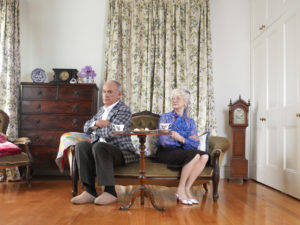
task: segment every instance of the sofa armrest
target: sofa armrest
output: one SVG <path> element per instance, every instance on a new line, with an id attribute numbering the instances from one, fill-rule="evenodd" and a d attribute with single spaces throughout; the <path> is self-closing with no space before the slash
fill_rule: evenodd
<path id="1" fill-rule="evenodd" d="M 29 138 L 27 137 L 21 137 L 16 139 L 12 142 L 16 145 L 23 145 L 24 147 L 23 152 L 25 149 L 26 154 L 27 154 L 30 161 L 31 163 L 33 160 L 33 156 L 32 158 L 31 152 L 29 146 L 29 145 L 31 142 Z"/>
<path id="2" fill-rule="evenodd" d="M 209 139 L 209 152 L 211 159 L 213 159 L 214 158 L 216 153 L 219 152 L 218 154 L 220 155 L 219 158 L 219 162 L 221 166 L 225 152 L 229 149 L 230 145 L 229 141 L 227 138 L 218 136 L 210 136 Z M 214 161 L 215 160 L 211 160 L 211 166 L 213 166 L 214 162 Z"/>
<path id="3" fill-rule="evenodd" d="M 16 144 L 24 144 L 22 145 L 29 144 L 30 143 L 30 139 L 26 137 L 21 137 L 19 138 L 18 138 L 13 141 L 15 145 Z"/>

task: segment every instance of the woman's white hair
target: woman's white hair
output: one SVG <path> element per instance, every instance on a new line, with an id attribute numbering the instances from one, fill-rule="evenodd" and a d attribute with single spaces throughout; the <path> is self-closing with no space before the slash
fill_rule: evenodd
<path id="1" fill-rule="evenodd" d="M 171 94 L 171 98 L 178 96 L 183 96 L 186 102 L 185 109 L 187 116 L 188 114 L 190 102 L 190 92 L 188 90 L 181 88 L 176 88 L 178 89 L 174 89 Z"/>

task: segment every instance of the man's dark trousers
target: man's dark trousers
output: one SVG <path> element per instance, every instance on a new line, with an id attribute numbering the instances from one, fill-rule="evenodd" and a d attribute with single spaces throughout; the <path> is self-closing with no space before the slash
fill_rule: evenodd
<path id="1" fill-rule="evenodd" d="M 79 171 L 79 178 L 82 183 L 90 185 L 94 185 L 95 180 L 95 176 L 97 176 L 97 181 L 99 186 L 103 185 L 106 186 L 115 186 L 114 177 L 114 167 L 124 165 L 124 160 L 122 152 L 119 148 L 115 146 L 108 143 L 102 142 L 96 142 L 93 144 L 86 141 L 83 141 L 76 144 L 75 149 L 75 155 Z"/>

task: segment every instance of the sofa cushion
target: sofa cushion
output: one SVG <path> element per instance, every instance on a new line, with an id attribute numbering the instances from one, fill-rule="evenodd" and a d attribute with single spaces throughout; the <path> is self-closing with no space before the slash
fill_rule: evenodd
<path id="1" fill-rule="evenodd" d="M 0 157 L 2 157 L 10 155 L 20 154 L 22 151 L 18 146 L 10 142 L 6 141 L 7 142 L 0 143 Z"/>
<path id="2" fill-rule="evenodd" d="M 180 173 L 180 170 L 172 170 L 168 168 L 166 164 L 160 163 L 159 163 L 153 159 L 148 158 L 147 157 L 145 161 L 146 171 L 146 177 L 149 178 L 153 177 L 157 178 L 159 177 L 164 178 L 169 177 L 174 178 L 179 177 Z M 139 163 L 133 163 L 125 166 L 115 168 L 114 173 L 116 177 L 138 177 L 139 175 L 139 171 L 140 167 Z M 201 174 L 201 177 L 209 177 L 212 175 L 213 169 L 212 167 L 205 167 Z"/>
<path id="3" fill-rule="evenodd" d="M 1 164 L 5 164 L 10 165 L 8 164 L 13 164 L 28 163 L 29 162 L 29 158 L 27 154 L 23 152 L 19 153 L 21 154 L 11 155 L 0 157 L 0 162 Z"/>

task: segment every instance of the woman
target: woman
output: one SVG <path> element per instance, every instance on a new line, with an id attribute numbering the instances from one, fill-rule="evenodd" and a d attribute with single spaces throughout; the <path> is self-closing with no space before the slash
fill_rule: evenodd
<path id="1" fill-rule="evenodd" d="M 168 167 L 173 167 L 182 168 L 180 180 L 175 194 L 178 202 L 188 205 L 200 203 L 192 195 L 190 190 L 193 184 L 204 168 L 209 158 L 207 153 L 202 151 L 197 150 L 199 143 L 199 138 L 197 135 L 197 128 L 194 119 L 187 117 L 187 110 L 190 100 L 190 93 L 183 89 L 175 89 L 172 93 L 172 106 L 174 110 L 168 113 L 165 113 L 161 115 L 159 123 L 169 123 L 171 132 L 170 135 L 160 135 L 158 139 L 158 144 L 157 157 L 160 162 L 168 164 Z"/>

